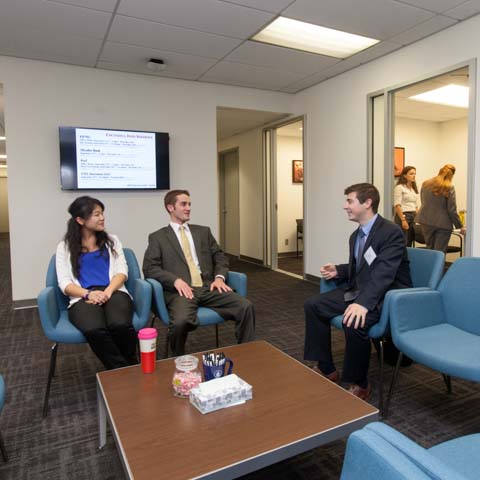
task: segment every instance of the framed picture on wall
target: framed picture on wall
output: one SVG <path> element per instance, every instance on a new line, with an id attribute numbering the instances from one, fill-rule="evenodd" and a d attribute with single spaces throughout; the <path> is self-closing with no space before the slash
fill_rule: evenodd
<path id="1" fill-rule="evenodd" d="M 303 183 L 303 160 L 292 160 L 292 183 Z"/>
<path id="2" fill-rule="evenodd" d="M 394 147 L 394 175 L 395 177 L 399 177 L 405 165 L 405 148 L 403 147 Z"/>

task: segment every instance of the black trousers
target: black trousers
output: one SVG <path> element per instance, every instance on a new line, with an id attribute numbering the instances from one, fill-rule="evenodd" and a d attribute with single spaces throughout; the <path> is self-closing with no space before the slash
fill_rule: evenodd
<path id="1" fill-rule="evenodd" d="M 133 309 L 133 303 L 129 295 L 123 292 L 115 291 L 109 301 L 102 305 L 86 303 L 83 299 L 74 304 L 69 310 L 69 319 L 85 336 L 92 350 L 107 369 L 112 369 L 137 364 L 137 336 L 132 323 Z M 95 289 L 104 289 L 104 287 L 95 287 Z"/>
<path id="2" fill-rule="evenodd" d="M 185 345 L 188 332 L 198 328 L 197 307 L 208 307 L 215 311 L 225 320 L 232 320 L 236 322 L 235 333 L 238 344 L 255 340 L 255 314 L 253 305 L 250 301 L 234 292 L 225 292 L 221 293 L 216 290 L 210 292 L 208 285 L 202 287 L 193 287 L 194 298 L 190 300 L 172 292 L 165 292 L 165 297 L 170 319 L 169 333 L 170 337 L 170 345 L 173 355 L 177 356 L 185 354 Z"/>
<path id="3" fill-rule="evenodd" d="M 304 304 L 305 319 L 306 323 L 304 359 L 317 361 L 319 367 L 323 373 L 328 374 L 336 370 L 333 360 L 331 348 L 331 332 L 330 319 L 338 315 L 343 314 L 350 302 L 344 302 L 344 289 L 339 288 L 328 292 L 320 293 L 308 298 Z M 370 359 L 371 347 L 368 331 L 372 325 L 378 322 L 381 313 L 376 310 L 367 312 L 365 327 L 356 329 L 352 326 L 343 325 L 346 343 L 342 376 L 342 382 L 356 384 L 366 389 L 368 382 L 367 377 Z"/>
<path id="4" fill-rule="evenodd" d="M 401 227 L 404 234 L 406 246 L 411 247 L 415 238 L 415 223 L 416 211 L 411 211 L 409 212 L 403 212 L 404 215 L 409 228 L 408 230 L 403 230 L 402 226 L 402 222 L 396 213 L 394 219 L 395 223 Z"/>

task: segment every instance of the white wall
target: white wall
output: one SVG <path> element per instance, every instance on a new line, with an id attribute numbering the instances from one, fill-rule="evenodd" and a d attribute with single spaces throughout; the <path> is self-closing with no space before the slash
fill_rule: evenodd
<path id="1" fill-rule="evenodd" d="M 457 200 L 457 205 L 459 210 L 466 208 L 467 196 L 467 145 L 468 123 L 466 118 L 444 122 L 435 122 L 396 117 L 395 122 L 395 146 L 405 147 L 405 165 L 415 166 L 417 170 L 417 184 L 419 189 L 424 181 L 436 175 L 441 167 L 447 163 L 453 164 L 456 168 L 456 173 L 454 178 Z"/>
<path id="2" fill-rule="evenodd" d="M 263 212 L 263 204 L 262 129 L 258 128 L 220 141 L 217 147 L 219 152 L 238 147 L 239 152 L 240 228 L 240 254 L 259 260 L 263 260 L 264 227 Z"/>
<path id="3" fill-rule="evenodd" d="M 292 181 L 292 160 L 303 160 L 303 152 L 302 139 L 297 137 L 277 135 L 277 203 L 278 207 L 277 212 L 277 237 L 278 253 L 292 252 L 296 252 L 296 219 L 303 218 L 303 184 L 294 184 Z M 285 239 L 288 239 L 288 246 L 285 245 Z M 302 243 L 300 242 L 301 249 L 303 249 Z"/>
<path id="4" fill-rule="evenodd" d="M 344 198 L 343 191 L 347 185 L 367 180 L 367 95 L 395 85 L 415 81 L 424 76 L 437 74 L 440 70 L 456 66 L 480 55 L 480 17 L 476 16 L 430 37 L 338 76 L 295 95 L 295 114 L 307 113 L 306 153 L 307 157 L 305 218 L 307 222 L 306 235 L 307 251 L 305 261 L 306 273 L 318 275 L 319 266 L 328 261 L 340 262 L 348 259 L 347 240 L 355 225 L 350 224 L 341 209 Z M 472 239 L 473 255 L 480 255 L 480 221 L 468 229 Z M 480 168 L 476 167 L 472 180 L 474 187 L 473 206 L 480 188 Z M 474 151 L 475 163 L 480 162 L 480 135 L 476 136 Z M 477 65 L 476 79 L 479 92 L 479 78 Z M 476 111 L 480 111 L 477 94 Z M 322 188 L 318 187 L 320 179 L 327 179 L 322 182 Z M 471 212 L 474 219 L 476 212 Z"/>
<path id="5" fill-rule="evenodd" d="M 242 88 L 183 81 L 5 57 L 0 57 L 0 81 L 4 87 L 6 133 L 8 138 L 9 184 L 9 204 L 13 300 L 35 298 L 43 285 L 46 265 L 65 229 L 68 205 L 79 193 L 60 191 L 59 174 L 58 126 L 63 125 L 158 131 L 170 132 L 170 148 L 171 188 L 190 188 L 193 205 L 192 222 L 211 225 L 215 236 L 218 230 L 218 193 L 216 139 L 216 106 L 287 112 L 291 110 L 292 95 Z M 107 230 L 119 235 L 124 244 L 134 249 L 141 264 L 149 233 L 166 224 L 167 216 L 163 206 L 164 192 L 92 192 L 106 203 Z"/>

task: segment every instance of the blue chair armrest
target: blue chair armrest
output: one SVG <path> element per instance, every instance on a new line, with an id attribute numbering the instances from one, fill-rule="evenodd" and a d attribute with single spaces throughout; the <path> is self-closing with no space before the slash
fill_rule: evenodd
<path id="1" fill-rule="evenodd" d="M 338 281 L 333 279 L 331 280 L 327 280 L 323 278 L 320 278 L 320 292 L 323 293 L 339 288 L 345 287 L 347 286 L 347 282 L 343 281 Z"/>
<path id="2" fill-rule="evenodd" d="M 151 310 L 152 296 L 152 287 L 150 283 L 145 280 L 137 278 L 135 281 L 133 297 L 135 307 L 135 311 L 137 315 L 140 319 L 143 326 L 147 324 L 150 314 Z"/>
<path id="3" fill-rule="evenodd" d="M 419 287 L 417 288 L 394 289 L 387 292 L 384 298 L 384 302 L 382 308 L 382 312 L 380 318 L 378 322 L 372 326 L 368 333 L 370 338 L 377 338 L 386 337 L 390 335 L 390 300 L 395 292 L 427 291 L 430 291 L 431 289 L 427 287 Z"/>
<path id="4" fill-rule="evenodd" d="M 164 298 L 163 287 L 160 282 L 152 278 L 147 278 L 146 281 L 151 285 L 152 289 L 152 297 L 153 301 L 152 305 L 154 313 L 157 314 L 163 323 L 168 326 L 169 324 L 169 317 Z"/>
<path id="5" fill-rule="evenodd" d="M 425 290 L 419 291 L 415 289 L 392 291 L 389 304 L 390 324 L 392 337 L 399 336 L 404 332 L 418 329 L 445 323 L 445 318 L 442 297 L 441 293 L 435 290 Z"/>
<path id="6" fill-rule="evenodd" d="M 4 405 L 6 394 L 6 388 L 4 380 L 2 375 L 0 375 L 0 413 L 2 410 Z"/>
<path id="7" fill-rule="evenodd" d="M 37 298 L 38 309 L 42 327 L 47 338 L 51 338 L 54 333 L 55 328 L 59 320 L 60 314 L 60 310 L 57 302 L 56 287 L 49 286 L 43 289 L 40 293 Z"/>
<path id="8" fill-rule="evenodd" d="M 460 480 L 465 478 L 460 473 L 453 470 L 445 463 L 441 461 L 433 455 L 426 449 L 417 444 L 404 435 L 387 425 L 380 422 L 374 422 L 364 427 L 364 430 L 369 431 L 374 433 L 394 447 L 403 454 L 420 469 L 428 475 L 428 478 L 446 479 L 453 478 Z"/>
<path id="9" fill-rule="evenodd" d="M 247 293 L 247 276 L 243 273 L 235 272 L 229 270 L 227 278 L 227 283 L 235 292 L 244 297 L 246 297 Z"/>
<path id="10" fill-rule="evenodd" d="M 379 478 L 379 479 L 398 480 L 414 479 L 417 480 L 431 480 L 431 478 L 412 462 L 401 452 L 388 442 L 384 440 L 373 432 L 369 431 L 364 428 L 351 434 L 348 441 L 340 480 L 353 480 Z"/>

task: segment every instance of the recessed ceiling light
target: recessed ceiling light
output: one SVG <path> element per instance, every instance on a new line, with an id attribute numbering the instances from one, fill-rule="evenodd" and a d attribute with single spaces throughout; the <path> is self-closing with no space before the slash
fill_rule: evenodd
<path id="1" fill-rule="evenodd" d="M 261 42 L 329 56 L 344 59 L 379 42 L 379 40 L 348 33 L 304 22 L 283 17 L 279 17 L 251 39 Z"/>
<path id="2" fill-rule="evenodd" d="M 6 140 L 6 137 L 4 136 L 0 136 L 0 140 Z"/>
<path id="3" fill-rule="evenodd" d="M 7 155 L 0 155 L 0 159 L 7 159 Z"/>
<path id="4" fill-rule="evenodd" d="M 410 99 L 423 102 L 459 107 L 464 108 L 468 108 L 469 100 L 469 87 L 452 84 L 442 87 L 416 95 L 409 97 Z"/>

